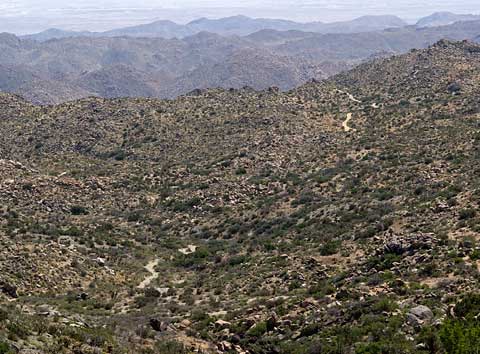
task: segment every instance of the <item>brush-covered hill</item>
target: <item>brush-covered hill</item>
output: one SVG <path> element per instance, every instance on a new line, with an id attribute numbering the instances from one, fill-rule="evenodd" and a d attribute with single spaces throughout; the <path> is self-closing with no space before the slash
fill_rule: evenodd
<path id="1" fill-rule="evenodd" d="M 321 79 L 327 76 L 322 71 L 322 64 L 316 61 L 285 55 L 280 55 L 269 49 L 238 37 L 224 37 L 211 33 L 203 32 L 183 39 L 135 38 L 90 38 L 86 37 L 58 39 L 40 43 L 7 35 L 0 36 L 0 65 L 7 70 L 0 81 L 0 89 L 4 91 L 19 94 L 36 103 L 51 104 L 91 96 L 110 98 L 121 97 L 149 97 L 172 98 L 189 92 L 193 89 L 211 87 L 236 88 L 248 85 L 258 90 L 277 85 L 283 89 L 291 89 L 312 78 Z M 239 70 L 233 66 L 238 62 L 244 62 L 245 70 Z M 198 73 L 210 73 L 207 77 Z"/>
<path id="2" fill-rule="evenodd" d="M 313 79 L 321 80 L 373 58 L 405 53 L 413 48 L 422 49 L 444 38 L 452 40 L 477 40 L 480 32 L 480 21 L 457 22 L 447 26 L 421 28 L 410 26 L 358 33 L 331 33 L 327 34 L 299 31 L 278 31 L 267 29 L 243 37 L 235 36 L 225 36 L 208 32 L 199 32 L 181 39 L 122 37 L 99 37 L 93 36 L 69 37 L 40 42 L 7 34 L 0 34 L 0 66 L 9 72 L 2 75 L 5 79 L 0 80 L 0 90 L 20 95 L 35 103 L 52 104 L 92 96 L 108 98 L 127 97 L 141 97 L 174 98 L 193 90 L 218 87 L 227 89 L 248 86 L 260 91 L 274 85 L 286 91 Z M 214 21 L 205 21 L 212 25 L 221 25 Z M 368 22 L 368 18 L 356 21 L 360 23 Z"/>
<path id="3" fill-rule="evenodd" d="M 149 353 L 229 352 L 248 353 L 458 353 L 478 349 L 479 263 L 478 105 L 480 70 L 480 47 L 473 43 L 442 41 L 427 49 L 372 62 L 327 81 L 309 83 L 291 91 L 239 89 L 198 90 L 175 100 L 90 98 L 47 107 L 33 106 L 17 96 L 0 94 L 0 216 L 0 300 L 0 344 L 3 351 Z"/>

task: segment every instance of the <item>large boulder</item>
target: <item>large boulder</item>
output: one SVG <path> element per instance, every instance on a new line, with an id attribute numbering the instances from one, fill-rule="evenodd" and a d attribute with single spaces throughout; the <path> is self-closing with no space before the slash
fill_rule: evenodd
<path id="1" fill-rule="evenodd" d="M 452 94 L 456 94 L 460 93 L 461 89 L 461 85 L 455 82 L 451 83 L 450 83 L 447 88 L 448 92 Z"/>
<path id="2" fill-rule="evenodd" d="M 411 309 L 407 315 L 407 323 L 413 327 L 415 328 L 419 328 L 429 323 L 433 320 L 434 316 L 434 315 L 431 309 L 426 306 L 421 305 L 415 307 Z"/>
<path id="3" fill-rule="evenodd" d="M 152 318 L 149 322 L 152 329 L 158 332 L 163 332 L 167 331 L 169 327 L 167 323 L 158 319 Z"/>
<path id="4" fill-rule="evenodd" d="M 434 315 L 431 309 L 426 306 L 421 305 L 415 307 L 410 310 L 410 313 L 423 320 L 429 320 L 433 319 Z"/>

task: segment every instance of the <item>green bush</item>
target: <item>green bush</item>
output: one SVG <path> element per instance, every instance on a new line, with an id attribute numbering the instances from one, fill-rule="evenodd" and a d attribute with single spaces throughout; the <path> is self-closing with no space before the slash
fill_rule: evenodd
<path id="1" fill-rule="evenodd" d="M 383 298 L 378 301 L 378 302 L 374 304 L 372 310 L 376 313 L 387 312 L 391 312 L 395 311 L 398 307 L 397 303 L 387 298 Z"/>
<path id="2" fill-rule="evenodd" d="M 247 331 L 247 335 L 253 337 L 260 337 L 267 332 L 267 326 L 266 322 L 260 322 L 255 325 L 255 326 L 251 328 Z"/>
<path id="3" fill-rule="evenodd" d="M 358 347 L 356 351 L 356 354 L 382 354 L 384 353 L 384 349 L 380 344 L 376 343 L 372 343 L 368 344 L 363 344 Z"/>
<path id="4" fill-rule="evenodd" d="M 471 260 L 480 260 L 480 250 L 474 250 L 470 255 Z"/>
<path id="5" fill-rule="evenodd" d="M 70 209 L 71 214 L 76 215 L 84 215 L 88 214 L 88 212 L 86 208 L 82 206 L 77 205 L 73 205 Z"/>
<path id="6" fill-rule="evenodd" d="M 480 347 L 480 322 L 474 321 L 451 320 L 444 323 L 440 329 L 439 336 L 445 351 L 448 354 L 478 354 Z"/>
<path id="7" fill-rule="evenodd" d="M 7 311 L 0 308 L 0 322 L 3 322 L 7 320 L 8 318 L 8 313 Z"/>
<path id="8" fill-rule="evenodd" d="M 462 209 L 459 214 L 459 219 L 461 220 L 465 220 L 470 219 L 474 217 L 475 217 L 476 213 L 477 212 L 473 209 Z"/>
<path id="9" fill-rule="evenodd" d="M 247 171 L 245 168 L 241 167 L 239 168 L 235 171 L 236 175 L 244 175 L 248 172 Z"/>
<path id="10" fill-rule="evenodd" d="M 480 349 L 480 321 L 477 319 L 480 312 L 480 294 L 474 293 L 464 295 L 462 299 L 456 305 L 454 311 L 456 317 L 448 320 L 441 327 L 438 335 L 441 341 L 443 348 L 447 354 L 478 354 Z"/>
<path id="11" fill-rule="evenodd" d="M 327 242 L 320 248 L 320 254 L 323 256 L 327 256 L 335 254 L 339 251 L 339 249 L 341 246 L 342 242 L 337 240 L 331 240 Z"/>
<path id="12" fill-rule="evenodd" d="M 9 353 L 10 349 L 10 347 L 7 343 L 3 342 L 0 341 L 0 354 L 5 354 Z"/>
<path id="13" fill-rule="evenodd" d="M 194 253 L 186 255 L 181 254 L 176 257 L 174 261 L 174 265 L 178 267 L 183 267 L 187 268 L 196 267 L 200 266 L 206 263 L 211 255 L 208 249 L 204 248 L 199 248 Z"/>
<path id="14" fill-rule="evenodd" d="M 454 310 L 457 317 L 462 318 L 469 320 L 477 317 L 480 312 L 480 294 L 474 293 L 464 295 L 461 301 L 457 303 Z"/>
<path id="15" fill-rule="evenodd" d="M 156 349 L 156 353 L 163 354 L 185 354 L 189 352 L 187 350 L 184 346 L 184 345 L 178 342 L 169 340 L 164 340 L 157 342 Z"/>

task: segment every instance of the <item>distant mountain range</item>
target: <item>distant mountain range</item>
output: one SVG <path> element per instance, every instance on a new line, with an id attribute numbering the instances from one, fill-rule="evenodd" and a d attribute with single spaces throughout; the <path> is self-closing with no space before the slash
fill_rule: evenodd
<path id="1" fill-rule="evenodd" d="M 318 22 L 301 23 L 287 20 L 279 19 L 252 18 L 240 15 L 231 17 L 216 19 L 200 18 L 185 25 L 166 20 L 161 20 L 146 24 L 116 29 L 104 32 L 70 31 L 52 28 L 39 33 L 22 36 L 23 39 L 32 39 L 40 42 L 49 40 L 76 37 L 122 37 L 180 39 L 203 32 L 210 32 L 225 36 L 246 36 L 264 30 L 289 31 L 296 31 L 326 34 L 375 32 L 390 29 L 407 27 L 407 23 L 398 17 L 390 15 L 376 16 L 365 16 L 349 21 L 328 23 Z M 433 27 L 449 25 L 459 22 L 480 20 L 480 15 L 456 14 L 449 12 L 438 12 L 421 19 L 414 25 L 419 28 Z"/>
<path id="2" fill-rule="evenodd" d="M 187 37 L 205 31 L 226 36 L 234 35 L 245 36 L 261 30 L 268 29 L 283 31 L 295 30 L 299 31 L 321 33 L 351 33 L 375 31 L 391 28 L 403 27 L 407 24 L 397 16 L 364 16 L 351 21 L 330 23 L 315 22 L 303 23 L 279 19 L 255 19 L 244 16 L 236 16 L 218 19 L 201 18 L 184 25 L 178 24 L 171 21 L 164 20 L 142 25 L 117 29 L 105 32 L 76 32 L 57 29 L 50 29 L 40 33 L 22 36 L 26 39 L 33 39 L 39 41 L 72 37 L 116 37 L 120 36 L 149 38 L 158 37 L 169 39 Z"/>
<path id="3" fill-rule="evenodd" d="M 113 31 L 103 37 L 98 36 L 72 36 L 59 39 L 48 40 L 45 32 L 42 41 L 17 37 L 11 34 L 0 34 L 0 90 L 19 94 L 35 103 L 56 103 L 88 96 L 113 97 L 150 97 L 173 98 L 197 89 L 217 87 L 238 89 L 247 86 L 260 91 L 275 86 L 282 90 L 289 90 L 311 79 L 320 80 L 372 59 L 404 53 L 414 48 L 424 48 L 441 39 L 462 40 L 466 39 L 478 41 L 480 33 L 480 21 L 463 21 L 444 26 L 430 27 L 406 26 L 375 31 L 352 33 L 318 33 L 295 30 L 281 31 L 273 29 L 263 29 L 245 36 L 227 36 L 204 31 L 179 39 L 155 38 L 151 25 L 152 38 L 113 35 Z M 198 29 L 205 28 L 226 31 L 225 20 L 206 20 L 202 19 L 190 24 Z M 122 30 L 129 33 L 147 33 L 147 28 Z M 238 16 L 236 21 L 258 21 Z M 49 31 L 53 35 L 62 33 L 57 31 Z M 231 25 L 230 32 L 234 31 L 235 26 Z"/>
<path id="4" fill-rule="evenodd" d="M 480 15 L 475 15 L 465 14 L 467 15 L 456 14 L 449 12 L 437 12 L 421 19 L 416 23 L 417 27 L 432 27 L 439 26 L 448 25 L 452 24 L 456 22 L 469 21 L 475 21 L 480 20 Z"/>

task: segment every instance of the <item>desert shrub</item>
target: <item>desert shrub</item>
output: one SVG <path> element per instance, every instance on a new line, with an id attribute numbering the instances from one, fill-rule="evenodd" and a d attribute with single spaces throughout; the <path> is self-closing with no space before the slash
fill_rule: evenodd
<path id="1" fill-rule="evenodd" d="M 480 313 L 480 294 L 474 293 L 464 295 L 460 302 L 457 303 L 454 310 L 456 316 L 461 318 L 470 319 L 476 316 Z"/>
<path id="2" fill-rule="evenodd" d="M 235 255 L 237 256 L 233 256 L 228 259 L 228 265 L 233 267 L 234 266 L 242 264 L 248 261 L 249 259 L 250 258 L 246 255 Z"/>
<path id="3" fill-rule="evenodd" d="M 451 318 L 442 324 L 438 333 L 444 351 L 448 354 L 477 354 L 480 347 L 480 322 L 477 315 L 480 313 L 480 294 L 477 293 L 465 294 L 462 299 L 457 303 L 454 309 L 455 314 L 455 318 Z"/>
<path id="4" fill-rule="evenodd" d="M 245 168 L 241 167 L 239 168 L 235 171 L 236 176 L 237 175 L 244 175 L 248 172 L 247 171 Z"/>
<path id="5" fill-rule="evenodd" d="M 61 234 L 67 236 L 78 237 L 83 235 L 84 234 L 82 230 L 77 227 L 78 226 L 73 225 L 64 230 L 61 230 Z"/>
<path id="6" fill-rule="evenodd" d="M 461 220 L 465 220 L 470 219 L 474 217 L 475 217 L 476 213 L 477 212 L 473 209 L 469 208 L 470 209 L 462 209 L 459 213 L 459 219 Z"/>
<path id="7" fill-rule="evenodd" d="M 0 341 L 0 354 L 5 354 L 9 353 L 10 349 L 10 346 L 5 342 Z"/>
<path id="8" fill-rule="evenodd" d="M 108 158 L 113 158 L 118 161 L 122 161 L 123 160 L 127 157 L 127 153 L 124 151 L 120 149 L 119 149 L 112 151 L 105 156 Z"/>
<path id="9" fill-rule="evenodd" d="M 389 253 L 388 253 L 378 257 L 379 256 L 374 256 L 369 259 L 367 263 L 370 269 L 375 268 L 379 271 L 387 270 L 393 267 L 393 263 L 398 262 L 401 258 L 400 256 L 395 254 Z"/>
<path id="10" fill-rule="evenodd" d="M 387 298 L 382 298 L 377 302 L 373 305 L 372 310 L 376 313 L 388 312 L 392 312 L 397 309 L 398 306 L 396 302 L 391 300 Z"/>
<path id="11" fill-rule="evenodd" d="M 88 214 L 88 212 L 86 208 L 82 206 L 78 205 L 73 205 L 72 207 L 71 205 L 70 211 L 72 215 L 84 215 Z"/>
<path id="12" fill-rule="evenodd" d="M 439 336 L 446 353 L 451 354 L 477 354 L 480 347 L 480 323 L 477 321 L 449 320 L 443 324 L 439 332 Z"/>
<path id="13" fill-rule="evenodd" d="M 193 209 L 197 206 L 201 204 L 201 200 L 198 196 L 188 200 L 172 200 L 167 203 L 167 206 L 171 208 L 173 211 L 178 212 L 186 212 Z"/>
<path id="14" fill-rule="evenodd" d="M 318 323 L 315 323 L 308 325 L 301 329 L 301 336 L 304 337 L 308 337 L 316 334 L 320 332 L 321 328 L 321 325 Z"/>
<path id="15" fill-rule="evenodd" d="M 479 260 L 480 258 L 480 250 L 474 250 L 470 255 L 471 260 Z"/>
<path id="16" fill-rule="evenodd" d="M 7 311 L 0 308 L 0 322 L 3 322 L 7 320 L 8 318 L 8 313 Z"/>
<path id="17" fill-rule="evenodd" d="M 357 237 L 359 239 L 366 239 L 374 237 L 378 232 L 377 228 L 376 228 L 373 226 L 368 226 L 368 227 L 361 231 Z"/>
<path id="18" fill-rule="evenodd" d="M 342 242 L 338 240 L 331 240 L 327 242 L 320 248 L 320 254 L 323 256 L 327 256 L 335 254 L 339 251 L 339 249 L 341 246 Z"/>
<path id="19" fill-rule="evenodd" d="M 267 332 L 267 326 L 266 322 L 263 321 L 258 323 L 247 331 L 247 335 L 253 337 L 260 337 Z"/>
<path id="20" fill-rule="evenodd" d="M 208 259 L 211 255 L 208 249 L 204 248 L 199 248 L 196 252 L 186 255 L 178 255 L 174 261 L 174 265 L 178 267 L 183 267 L 188 268 L 197 267 L 206 263 Z"/>
<path id="21" fill-rule="evenodd" d="M 308 294 L 318 299 L 324 297 L 324 296 L 333 294 L 336 290 L 334 286 L 326 281 L 321 281 L 321 282 L 308 288 Z"/>
<path id="22" fill-rule="evenodd" d="M 373 195 L 374 198 L 380 201 L 384 201 L 389 200 L 395 196 L 393 195 L 395 195 L 393 191 L 389 189 L 381 188 L 374 192 Z"/>

